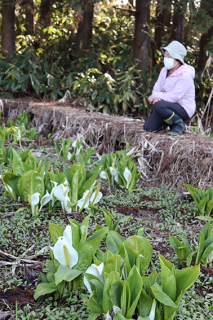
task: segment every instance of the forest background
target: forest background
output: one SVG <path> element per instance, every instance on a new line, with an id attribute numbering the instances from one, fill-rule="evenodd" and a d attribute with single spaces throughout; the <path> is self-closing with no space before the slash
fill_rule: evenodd
<path id="1" fill-rule="evenodd" d="M 198 1 L 194 0 L 131 0 L 125 5 L 118 1 L 78 0 L 65 0 L 61 1 L 45 0 L 0 0 L 1 18 L 0 85 L 0 97 L 13 98 L 28 96 L 41 99 L 56 100 L 65 96 L 71 99 L 79 98 L 87 109 L 112 114 L 141 114 L 145 116 L 149 115 L 152 110 L 148 103 L 148 97 L 163 65 L 160 47 L 175 39 L 181 42 L 187 47 L 188 52 L 185 62 L 195 67 L 196 71 L 195 79 L 197 112 L 201 115 L 209 96 L 213 82 L 211 77 L 200 77 L 209 55 L 213 52 L 213 1 L 209 0 Z"/>

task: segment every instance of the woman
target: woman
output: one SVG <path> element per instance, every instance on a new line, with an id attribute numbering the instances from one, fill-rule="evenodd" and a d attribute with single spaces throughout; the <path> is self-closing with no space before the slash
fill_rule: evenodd
<path id="1" fill-rule="evenodd" d="M 164 129 L 169 125 L 170 129 L 167 134 L 174 135 L 179 135 L 186 130 L 186 126 L 184 122 L 192 117 L 196 109 L 195 98 L 195 88 L 194 84 L 195 70 L 194 68 L 184 63 L 184 57 L 186 56 L 187 52 L 186 48 L 178 41 L 172 41 L 168 46 L 160 48 L 164 50 L 164 64 L 165 66 L 161 71 L 158 79 L 154 86 L 152 93 L 148 99 L 150 103 L 154 105 L 154 111 L 144 124 L 144 130 L 154 132 L 158 132 Z"/>

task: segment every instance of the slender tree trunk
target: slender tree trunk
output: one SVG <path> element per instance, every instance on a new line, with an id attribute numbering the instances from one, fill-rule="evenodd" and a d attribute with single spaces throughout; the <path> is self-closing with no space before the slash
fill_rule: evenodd
<path id="1" fill-rule="evenodd" d="M 40 18 L 41 26 L 44 27 L 50 26 L 51 22 L 51 14 L 52 4 L 52 0 L 41 0 L 40 9 Z"/>
<path id="2" fill-rule="evenodd" d="M 88 5 L 83 15 L 83 19 L 79 24 L 77 33 L 76 44 L 76 51 L 78 52 L 88 49 L 89 43 L 92 37 L 93 18 L 94 10 L 94 5 L 92 4 Z"/>
<path id="3" fill-rule="evenodd" d="M 181 1 L 175 0 L 174 10 L 173 19 L 173 27 L 171 36 L 171 40 L 176 40 L 182 43 L 183 39 L 183 34 L 185 18 L 182 6 L 180 2 Z"/>
<path id="4" fill-rule="evenodd" d="M 204 34 L 202 34 L 200 41 L 200 50 L 198 64 L 198 69 L 202 71 L 205 67 L 208 57 L 206 54 L 206 47 L 211 40 L 213 40 L 213 24 L 208 31 Z M 210 8 L 206 8 L 206 2 L 203 0 L 201 2 L 201 8 L 207 10 L 207 14 L 213 19 L 213 10 L 211 6 L 208 7 Z"/>
<path id="5" fill-rule="evenodd" d="M 166 2 L 167 6 L 168 7 L 163 10 L 164 20 L 164 26 L 168 28 L 170 28 L 171 16 L 171 2 L 167 1 L 169 2 Z"/>
<path id="6" fill-rule="evenodd" d="M 206 47 L 211 40 L 213 40 L 213 26 L 212 26 L 207 33 L 202 35 L 200 41 L 200 49 L 198 65 L 199 70 L 201 70 L 201 71 L 205 68 L 206 62 L 208 58 L 208 56 L 206 54 Z M 213 16 L 213 13 L 212 14 Z"/>
<path id="7" fill-rule="evenodd" d="M 155 33 L 155 41 L 156 47 L 159 51 L 161 46 L 162 37 L 164 33 L 164 13 L 160 11 L 158 4 L 159 4 L 159 0 L 158 1 L 156 7 L 156 16 Z"/>
<path id="8" fill-rule="evenodd" d="M 150 37 L 149 33 L 150 19 L 150 1 L 148 0 L 137 0 L 136 3 L 135 27 L 134 36 L 133 51 L 136 58 L 138 62 L 138 68 L 139 70 L 143 71 L 148 67 L 149 59 L 149 55 Z"/>
<path id="9" fill-rule="evenodd" d="M 2 53 L 5 58 L 8 62 L 11 62 L 12 55 L 15 53 L 15 30 L 14 28 L 15 16 L 14 12 L 15 8 L 15 0 L 3 0 L 2 3 L 2 27 L 1 31 L 2 41 Z"/>
<path id="10" fill-rule="evenodd" d="M 26 33 L 30 35 L 33 35 L 35 33 L 34 20 L 34 5 L 33 0 L 27 0 L 25 4 L 26 20 Z"/>

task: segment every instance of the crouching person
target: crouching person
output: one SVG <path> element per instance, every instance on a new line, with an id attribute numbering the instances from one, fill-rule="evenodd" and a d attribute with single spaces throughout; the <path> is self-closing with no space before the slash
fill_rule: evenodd
<path id="1" fill-rule="evenodd" d="M 169 126 L 170 130 L 167 134 L 174 135 L 179 135 L 186 130 L 185 122 L 192 117 L 196 109 L 195 98 L 195 88 L 194 84 L 195 68 L 184 63 L 184 57 L 186 56 L 187 52 L 186 48 L 178 41 L 173 41 L 167 46 L 161 48 L 164 53 L 164 67 L 161 71 L 158 79 L 154 86 L 151 97 L 149 95 L 149 102 L 154 105 L 154 111 L 144 124 L 144 130 L 154 132 L 158 132 L 165 129 Z"/>

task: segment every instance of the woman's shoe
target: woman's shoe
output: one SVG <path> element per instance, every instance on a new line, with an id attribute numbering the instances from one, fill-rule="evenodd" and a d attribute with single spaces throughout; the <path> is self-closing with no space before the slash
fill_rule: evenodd
<path id="1" fill-rule="evenodd" d="M 171 111 L 171 112 L 170 116 L 166 119 L 163 120 L 170 126 L 171 130 L 168 131 L 168 134 L 171 135 L 179 135 L 184 132 L 186 131 L 186 126 L 184 122 L 178 115 Z"/>

